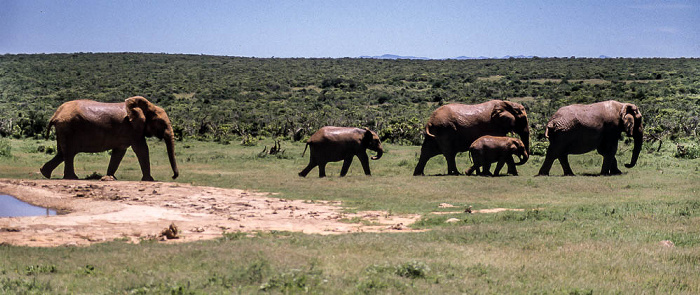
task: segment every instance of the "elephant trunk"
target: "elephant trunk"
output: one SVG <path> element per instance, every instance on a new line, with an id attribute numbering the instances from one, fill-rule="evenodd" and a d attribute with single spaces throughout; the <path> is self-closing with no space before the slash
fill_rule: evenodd
<path id="1" fill-rule="evenodd" d="M 525 149 L 525 151 L 528 155 L 530 152 L 530 132 L 528 127 L 526 125 L 525 129 L 520 132 L 515 132 L 520 136 L 520 140 L 523 142 Z"/>
<path id="2" fill-rule="evenodd" d="M 175 155 L 175 139 L 174 134 L 171 127 L 165 133 L 164 139 L 170 164 L 173 171 L 173 174 L 172 179 L 176 179 L 179 175 L 179 171 L 177 165 Z"/>
<path id="3" fill-rule="evenodd" d="M 381 146 L 376 150 L 374 150 L 378 153 L 376 155 L 371 157 L 372 160 L 376 160 L 380 159 L 383 155 L 383 150 Z"/>
<path id="4" fill-rule="evenodd" d="M 634 140 L 634 144 L 632 157 L 630 163 L 625 165 L 626 168 L 631 168 L 635 166 L 642 148 L 643 138 L 643 131 L 639 130 L 637 130 L 633 136 Z"/>
<path id="5" fill-rule="evenodd" d="M 527 151 L 524 151 L 520 156 L 519 154 L 520 162 L 514 164 L 517 165 L 521 165 L 525 164 L 528 160 L 529 159 L 529 155 L 528 155 Z"/>

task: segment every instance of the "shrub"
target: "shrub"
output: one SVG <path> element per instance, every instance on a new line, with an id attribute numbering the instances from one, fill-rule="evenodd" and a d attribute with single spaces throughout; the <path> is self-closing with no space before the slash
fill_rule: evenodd
<path id="1" fill-rule="evenodd" d="M 700 146 L 699 146 L 695 144 L 685 144 L 677 143 L 677 150 L 675 154 L 673 155 L 677 158 L 692 159 L 700 158 Z"/>
<path id="2" fill-rule="evenodd" d="M 419 278 L 425 278 L 427 274 L 430 270 L 429 266 L 422 262 L 416 261 L 410 261 L 397 266 L 395 272 L 399 276 L 412 279 Z"/>
<path id="3" fill-rule="evenodd" d="M 11 146 L 9 140 L 2 138 L 0 138 L 0 157 L 11 157 Z"/>

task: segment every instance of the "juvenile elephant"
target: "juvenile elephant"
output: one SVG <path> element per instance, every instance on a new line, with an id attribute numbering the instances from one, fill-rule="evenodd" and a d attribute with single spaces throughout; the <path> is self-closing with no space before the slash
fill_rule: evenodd
<path id="1" fill-rule="evenodd" d="M 630 164 L 624 164 L 628 169 L 635 166 L 642 147 L 643 137 L 642 115 L 636 105 L 612 100 L 587 105 L 576 104 L 560 108 L 552 117 L 546 127 L 545 136 L 549 138 L 550 144 L 547 151 L 546 157 L 537 175 L 548 175 L 554 160 L 558 159 L 563 169 L 564 175 L 574 175 L 568 161 L 568 154 L 582 154 L 596 149 L 604 157 L 600 175 L 607 175 L 620 174 L 615 156 L 621 131 L 634 138 L 634 145 Z"/>
<path id="2" fill-rule="evenodd" d="M 307 142 L 304 152 L 310 146 L 310 161 L 306 168 L 299 172 L 299 176 L 304 177 L 315 167 L 318 166 L 319 172 L 319 177 L 325 177 L 325 167 L 328 162 L 344 161 L 341 170 L 340 176 L 345 176 L 352 162 L 354 156 L 358 157 L 362 165 L 365 175 L 371 175 L 366 148 L 377 152 L 376 156 L 371 157 L 373 161 L 381 158 L 383 154 L 383 149 L 379 138 L 375 132 L 366 129 L 347 127 L 343 127 L 325 126 L 314 133 Z"/>
<path id="3" fill-rule="evenodd" d="M 515 165 L 521 165 L 528 161 L 529 156 L 522 141 L 516 138 L 506 137 L 483 136 L 473 142 L 469 149 L 473 164 L 465 173 L 470 176 L 475 170 L 477 175 L 492 175 L 490 172 L 490 165 L 495 162 L 498 162 L 493 175 L 499 175 L 500 171 L 504 164 L 508 165 L 507 174 L 518 175 Z M 518 156 L 521 162 L 515 163 L 513 159 L 513 155 Z"/>
<path id="4" fill-rule="evenodd" d="M 78 100 L 66 102 L 60 106 L 50 120 L 47 127 L 47 137 L 52 125 L 56 128 L 57 154 L 40 168 L 42 175 L 47 178 L 51 177 L 52 172 L 60 163 L 65 162 L 63 179 L 77 179 L 74 169 L 74 158 L 77 153 L 84 152 L 101 152 L 112 149 L 107 175 L 113 177 L 128 147 L 132 147 L 138 159 L 141 168 L 143 181 L 153 181 L 150 170 L 149 153 L 146 137 L 155 137 L 164 139 L 174 179 L 179 175 L 175 157 L 175 139 L 171 123 L 165 111 L 161 108 L 153 104 L 143 97 L 135 96 L 127 99 L 122 103 L 104 103 L 87 100 Z"/>
<path id="5" fill-rule="evenodd" d="M 412 175 L 423 175 L 425 166 L 429 159 L 440 154 L 444 155 L 448 166 L 448 175 L 458 175 L 455 158 L 457 153 L 467 151 L 473 142 L 484 135 L 505 136 L 510 132 L 514 132 L 519 135 L 527 151 L 529 151 L 529 129 L 526 111 L 522 105 L 514 102 L 497 100 L 492 100 L 481 104 L 471 105 L 453 103 L 441 106 L 432 113 L 425 127 L 425 138 L 422 146 L 419 161 Z"/>

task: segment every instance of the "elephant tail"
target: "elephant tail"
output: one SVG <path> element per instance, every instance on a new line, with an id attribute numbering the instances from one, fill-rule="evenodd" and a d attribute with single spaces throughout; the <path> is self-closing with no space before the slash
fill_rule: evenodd
<path id="1" fill-rule="evenodd" d="M 549 138 L 550 129 L 554 128 L 554 124 L 551 122 L 549 122 L 546 127 L 545 130 L 545 138 Z"/>
<path id="2" fill-rule="evenodd" d="M 430 137 L 436 137 L 435 135 L 430 132 L 430 128 L 432 125 L 433 124 L 429 123 L 427 124 L 426 125 L 425 130 L 425 134 Z"/>
<path id="3" fill-rule="evenodd" d="M 48 123 L 46 129 L 45 135 L 45 139 L 48 139 L 49 137 L 52 126 L 56 125 L 55 124 L 55 120 L 54 122 L 53 117 Z"/>
<path id="4" fill-rule="evenodd" d="M 302 154 L 302 157 L 304 157 L 306 151 L 309 145 L 308 141 L 305 146 L 305 148 Z"/>

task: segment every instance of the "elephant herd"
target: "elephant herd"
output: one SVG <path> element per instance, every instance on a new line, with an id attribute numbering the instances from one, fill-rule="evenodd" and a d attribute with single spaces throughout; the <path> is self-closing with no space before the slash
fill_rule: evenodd
<path id="1" fill-rule="evenodd" d="M 57 154 L 40 168 L 42 175 L 49 179 L 55 167 L 64 162 L 64 179 L 77 179 L 74 169 L 74 158 L 77 153 L 112 151 L 106 177 L 113 177 L 128 147 L 132 147 L 140 164 L 143 181 L 153 181 L 150 171 L 149 155 L 146 137 L 156 137 L 164 140 L 174 179 L 179 175 L 175 157 L 173 128 L 166 112 L 143 97 L 129 97 L 124 103 L 104 103 L 86 100 L 69 101 L 59 107 L 49 121 L 47 129 L 47 137 L 52 126 L 56 129 Z M 507 163 L 507 174 L 517 175 L 516 165 L 522 165 L 528 161 L 530 149 L 530 130 L 525 109 L 520 103 L 498 100 L 492 100 L 481 104 L 469 105 L 454 103 L 441 106 L 432 113 L 425 126 L 424 139 L 413 175 L 423 175 L 425 166 L 429 159 L 440 154 L 446 158 L 449 175 L 459 175 L 455 158 L 458 153 L 469 151 L 473 164 L 465 174 L 491 175 L 490 164 L 496 163 L 495 176 Z M 587 105 L 571 105 L 560 108 L 552 117 L 546 126 L 545 135 L 550 141 L 546 156 L 538 175 L 548 175 L 554 160 L 559 160 L 565 175 L 574 175 L 568 161 L 568 155 L 586 153 L 595 149 L 604 157 L 600 175 L 620 174 L 615 156 L 620 135 L 622 131 L 634 139 L 633 155 L 627 169 L 635 166 L 641 149 L 643 137 L 642 116 L 636 105 L 611 100 Z M 366 149 L 378 152 L 371 159 L 376 160 L 382 157 L 384 151 L 378 135 L 369 129 L 327 126 L 320 129 L 310 137 L 302 155 L 310 148 L 310 162 L 298 175 L 304 178 L 313 168 L 318 167 L 319 177 L 324 177 L 326 164 L 343 160 L 340 176 L 346 175 L 354 157 L 358 157 L 366 176 L 371 174 Z M 517 134 L 520 139 L 505 136 L 511 132 Z M 517 163 L 513 162 L 513 154 L 521 160 Z"/>

